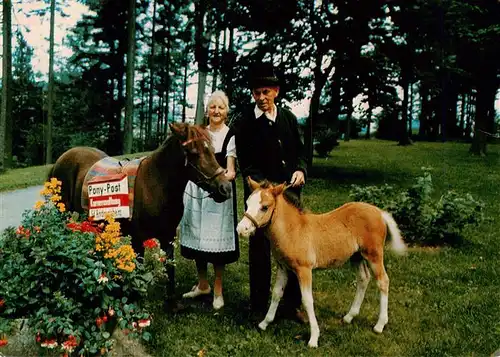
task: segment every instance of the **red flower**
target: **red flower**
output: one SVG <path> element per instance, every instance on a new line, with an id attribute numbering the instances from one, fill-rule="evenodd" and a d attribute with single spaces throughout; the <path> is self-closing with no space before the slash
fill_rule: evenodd
<path id="1" fill-rule="evenodd" d="M 62 345 L 63 349 L 68 351 L 71 352 L 78 346 L 78 343 L 75 337 L 71 335 L 68 338 L 68 340 L 62 343 Z"/>
<path id="2" fill-rule="evenodd" d="M 103 321 L 101 317 L 97 317 L 96 319 L 96 323 L 97 327 L 100 327 L 103 323 Z"/>
<path id="3" fill-rule="evenodd" d="M 7 339 L 0 339 L 0 347 L 6 346 L 8 343 Z"/>
<path id="4" fill-rule="evenodd" d="M 101 230 L 97 225 L 90 221 L 85 221 L 81 223 L 73 222 L 73 221 L 69 223 L 68 222 L 67 227 L 74 232 L 77 231 L 84 232 L 88 232 L 97 234 L 101 232 Z"/>
<path id="5" fill-rule="evenodd" d="M 152 238 L 143 242 L 143 247 L 146 248 L 152 249 L 157 247 L 159 246 L 157 240 L 153 238 Z"/>
<path id="6" fill-rule="evenodd" d="M 39 331 L 36 336 L 36 339 L 35 339 L 38 344 L 41 340 L 41 339 Z"/>
<path id="7" fill-rule="evenodd" d="M 23 227 L 24 226 L 19 226 L 16 231 L 16 234 L 24 236 L 28 239 L 31 233 L 30 230 Z"/>
<path id="8" fill-rule="evenodd" d="M 5 300 L 0 298 L 0 308 L 2 308 L 5 304 Z"/>

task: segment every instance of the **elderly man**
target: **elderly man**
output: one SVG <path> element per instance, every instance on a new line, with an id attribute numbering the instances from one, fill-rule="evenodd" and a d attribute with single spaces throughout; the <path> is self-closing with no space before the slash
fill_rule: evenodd
<path id="1" fill-rule="evenodd" d="M 271 63 L 257 63 L 250 71 L 249 85 L 255 102 L 255 106 L 247 109 L 236 133 L 236 142 L 238 162 L 244 181 L 244 196 L 246 201 L 251 192 L 246 180 L 250 176 L 255 180 L 267 180 L 278 183 L 287 182 L 292 185 L 291 189 L 300 197 L 301 187 L 305 184 L 306 170 L 305 149 L 298 132 L 297 119 L 289 110 L 276 106 L 275 100 L 279 94 L 279 81 L 275 74 Z M 249 240 L 249 267 L 251 307 L 254 312 L 266 313 L 270 294 L 271 272 L 270 245 L 261 230 L 257 230 L 256 235 Z M 282 314 L 286 317 L 303 320 L 303 316 L 298 310 L 301 303 L 301 294 L 296 275 L 290 273 L 287 287 L 284 294 Z"/>

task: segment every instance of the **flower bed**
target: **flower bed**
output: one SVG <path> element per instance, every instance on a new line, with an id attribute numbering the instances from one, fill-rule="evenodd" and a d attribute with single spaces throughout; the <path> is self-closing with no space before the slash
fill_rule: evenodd
<path id="1" fill-rule="evenodd" d="M 151 324 L 151 315 L 143 306 L 148 288 L 164 270 L 165 255 L 154 238 L 146 242 L 146 261 L 138 260 L 130 244 L 130 237 L 121 236 L 119 223 L 109 215 L 104 223 L 96 223 L 89 219 L 80 219 L 78 214 L 66 212 L 64 204 L 60 202 L 60 181 L 52 177 L 41 192 L 45 199 L 36 203 L 35 208 L 24 213 L 21 227 L 5 230 L 0 237 L 0 327 L 0 347 L 8 344 L 7 336 L 11 333 L 15 319 L 25 318 L 40 348 L 60 351 L 61 355 L 107 355 L 113 347 L 112 331 L 116 328 L 121 328 L 130 336 L 148 340 L 150 336 L 146 329 Z"/>

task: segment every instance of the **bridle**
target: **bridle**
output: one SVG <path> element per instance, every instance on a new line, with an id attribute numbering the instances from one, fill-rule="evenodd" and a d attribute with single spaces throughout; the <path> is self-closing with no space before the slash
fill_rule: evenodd
<path id="1" fill-rule="evenodd" d="M 272 220 L 272 218 L 274 214 L 275 209 L 273 208 L 271 215 L 271 216 L 268 221 L 264 224 L 260 225 L 255 218 L 245 211 L 243 214 L 244 217 L 248 218 L 255 227 L 257 230 L 257 228 L 261 228 L 266 226 L 269 225 Z M 285 190 L 292 186 L 293 185 L 289 184 L 285 186 L 284 189 Z"/>
<path id="2" fill-rule="evenodd" d="M 212 176 L 207 175 L 203 172 L 190 161 L 187 154 L 185 154 L 185 167 L 189 166 L 193 169 L 200 175 L 204 178 L 204 182 L 209 182 L 213 180 L 220 175 L 226 171 L 223 168 L 219 166 L 219 167 Z M 180 143 L 184 147 L 193 142 L 197 140 L 201 140 L 201 138 L 192 138 Z M 203 181 L 199 180 L 198 183 L 203 182 Z"/>
<path id="3" fill-rule="evenodd" d="M 255 218 L 245 211 L 243 214 L 244 217 L 248 218 L 255 227 L 256 229 L 265 227 L 265 226 L 269 225 L 272 220 L 272 218 L 274 214 L 274 208 L 269 219 L 265 224 L 259 224 Z"/>

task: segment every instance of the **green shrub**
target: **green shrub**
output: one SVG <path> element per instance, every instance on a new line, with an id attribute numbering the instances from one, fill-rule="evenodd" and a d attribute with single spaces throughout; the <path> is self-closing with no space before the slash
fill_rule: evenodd
<path id="1" fill-rule="evenodd" d="M 329 153 L 334 147 L 338 145 L 337 138 L 337 133 L 330 129 L 322 130 L 315 133 L 315 137 L 314 148 L 317 153 L 319 157 L 327 157 Z"/>
<path id="2" fill-rule="evenodd" d="M 433 186 L 429 168 L 423 168 L 423 176 L 417 178 L 417 182 L 407 190 L 398 190 L 389 185 L 360 187 L 362 186 L 353 185 L 349 196 L 358 201 L 368 202 L 392 213 L 400 228 L 407 242 L 426 245 L 443 244 L 456 244 L 460 242 L 463 230 L 470 225 L 479 225 L 484 219 L 484 204 L 468 193 L 462 194 L 452 191 L 445 192 L 438 200 L 433 200 L 432 196 Z"/>
<path id="3" fill-rule="evenodd" d="M 37 202 L 34 209 L 24 213 L 21 227 L 4 230 L 0 238 L 0 324 L 0 344 L 7 345 L 6 335 L 12 332 L 13 319 L 25 318 L 40 347 L 60 352 L 64 355 L 107 355 L 113 346 L 112 332 L 117 327 L 127 331 L 133 337 L 141 337 L 147 340 L 151 337 L 144 327 L 149 327 L 151 316 L 142 305 L 148 288 L 154 281 L 154 273 L 145 266 L 155 267 L 159 264 L 139 262 L 130 244 L 130 237 L 121 236 L 119 223 L 107 216 L 106 223 L 98 224 L 89 220 L 78 221 L 75 214 L 66 213 L 64 204 L 59 203 L 60 182 L 53 178 L 42 191 L 46 201 Z M 165 258 L 156 241 L 151 239 L 147 256 L 157 258 L 163 262 Z"/>

